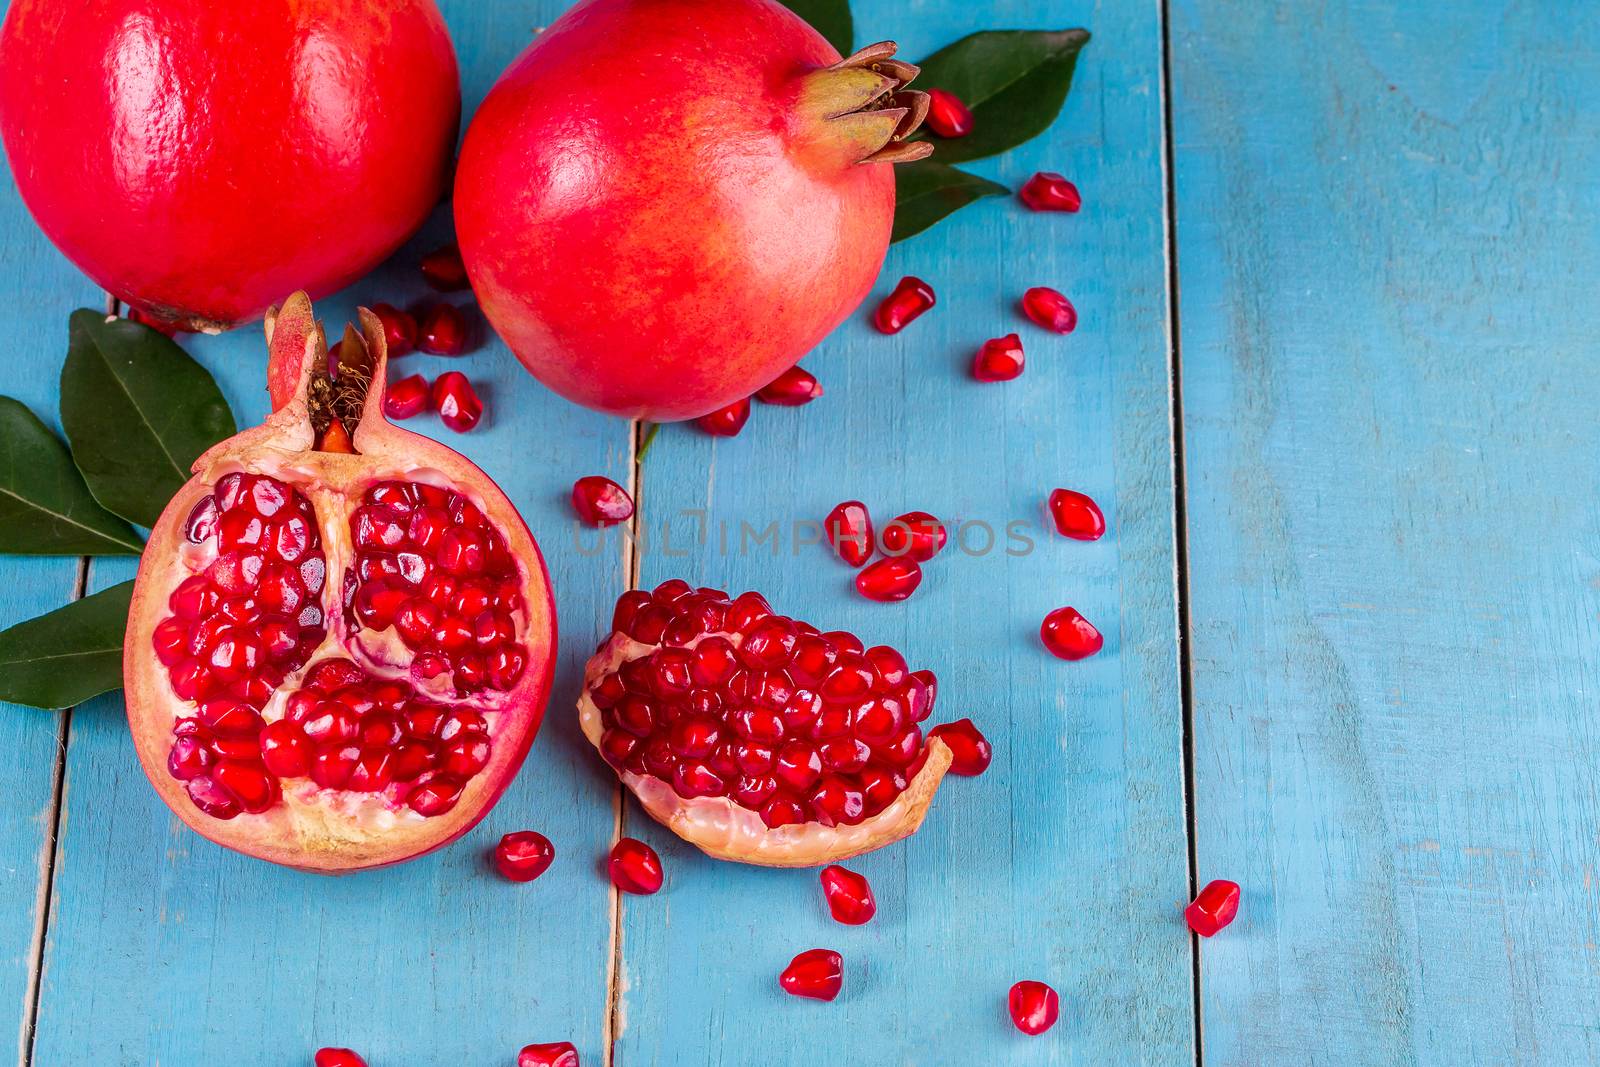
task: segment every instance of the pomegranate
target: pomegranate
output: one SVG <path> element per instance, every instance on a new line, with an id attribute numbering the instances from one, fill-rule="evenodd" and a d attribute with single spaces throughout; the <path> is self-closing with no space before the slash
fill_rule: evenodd
<path id="1" fill-rule="evenodd" d="M 579 711 L 582 730 L 653 817 L 713 857 L 772 866 L 810 866 L 834 862 L 899 840 L 919 828 L 950 761 L 950 750 L 938 739 L 924 740 L 921 724 L 932 710 L 935 680 L 930 671 L 910 671 L 902 655 L 885 645 L 866 648 L 852 633 L 823 631 L 775 613 L 760 594 L 749 592 L 735 598 L 673 578 L 651 592 L 632 590 L 619 599 L 610 633 L 587 666 Z"/>
<path id="2" fill-rule="evenodd" d="M 833 1001 L 838 995 L 842 986 L 842 958 L 838 952 L 820 948 L 805 951 L 795 956 L 789 965 L 780 975 L 780 985 L 784 991 L 792 995 L 825 1001 Z"/>
<path id="3" fill-rule="evenodd" d="M 64 5 L 53 0 L 14 0 L 0 34 L 0 130 L 22 198 L 48 237 L 94 281 L 154 320 L 189 329 L 223 329 L 254 318 L 298 287 L 329 294 L 366 274 L 417 229 L 445 191 L 461 108 L 456 60 L 443 18 L 432 0 L 274 0 L 204 3 L 181 0 L 98 0 Z"/>
<path id="4" fill-rule="evenodd" d="M 562 396 L 603 411 L 658 422 L 696 418 L 750 396 L 799 360 L 864 299 L 882 265 L 896 205 L 891 163 L 924 158 L 933 145 L 905 141 L 927 114 L 927 97 L 904 88 L 919 68 L 894 58 L 894 43 L 873 44 L 845 59 L 813 29 L 776 0 L 581 0 L 540 34 L 487 95 L 464 140 L 455 186 L 455 217 L 463 260 L 487 318 L 530 371 Z M 596 57 L 604 57 L 604 91 L 596 91 Z"/>
<path id="5" fill-rule="evenodd" d="M 145 771 L 165 802 L 199 834 L 247 854 L 312 871 L 337 872 L 397 862 L 441 846 L 472 828 L 519 768 L 543 715 L 555 654 L 555 611 L 540 551 L 510 502 L 481 471 L 456 452 L 384 421 L 380 391 L 386 360 L 383 324 L 363 308 L 361 333 L 348 328 L 334 365 L 304 292 L 268 314 L 270 392 L 276 409 L 266 422 L 208 450 L 153 528 L 137 577 L 126 635 L 124 669 L 130 730 Z"/>

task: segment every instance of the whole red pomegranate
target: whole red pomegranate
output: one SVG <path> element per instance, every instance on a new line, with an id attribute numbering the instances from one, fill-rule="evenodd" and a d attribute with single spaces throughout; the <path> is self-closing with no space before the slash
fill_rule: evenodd
<path id="1" fill-rule="evenodd" d="M 472 828 L 516 774 L 541 721 L 551 680 L 555 643 L 555 610 L 539 549 L 506 496 L 476 467 L 451 449 L 385 422 L 381 396 L 386 357 L 383 323 L 363 308 L 360 333 L 348 328 L 332 360 L 307 296 L 300 292 L 267 316 L 274 412 L 264 423 L 208 450 L 153 528 L 139 568 L 123 652 L 130 729 L 146 773 L 173 812 L 204 836 L 244 853 L 309 870 L 335 872 L 399 862 L 445 844 Z"/>
<path id="2" fill-rule="evenodd" d="M 460 110 L 458 70 L 444 20 L 430 0 L 13 0 L 0 33 L 0 131 L 21 196 L 48 237 L 95 282 L 158 322 L 194 329 L 221 329 L 252 319 L 298 288 L 320 295 L 348 285 L 390 254 L 421 224 L 446 187 Z"/>
<path id="3" fill-rule="evenodd" d="M 918 68 L 893 58 L 893 43 L 875 44 L 844 60 L 817 32 L 775 0 L 582 0 L 548 28 L 500 79 L 469 126 L 455 180 L 455 212 L 459 241 L 471 281 L 488 319 L 530 371 L 563 396 L 603 411 L 657 421 L 695 418 L 751 395 L 800 359 L 862 301 L 879 270 L 890 238 L 895 204 L 892 162 L 921 158 L 933 149 L 924 142 L 903 142 L 927 114 L 926 94 L 902 90 Z"/>

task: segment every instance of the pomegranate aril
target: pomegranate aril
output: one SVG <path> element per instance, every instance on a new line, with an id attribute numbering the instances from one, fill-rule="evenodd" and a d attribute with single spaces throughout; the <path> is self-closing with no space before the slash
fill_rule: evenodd
<path id="1" fill-rule="evenodd" d="M 276 803 L 280 795 L 276 779 L 268 775 L 262 765 L 224 760 L 211 769 L 211 776 L 214 782 L 233 796 L 245 812 L 256 814 L 266 811 Z"/>
<path id="2" fill-rule="evenodd" d="M 859 501 L 849 500 L 836 505 L 829 513 L 824 522 L 824 534 L 839 557 L 852 567 L 860 567 L 870 559 L 875 548 L 873 527 L 867 506 Z"/>
<path id="3" fill-rule="evenodd" d="M 830 775 L 821 779 L 809 797 L 815 819 L 825 825 L 850 825 L 860 822 L 864 815 L 864 797 L 861 790 L 842 778 Z"/>
<path id="4" fill-rule="evenodd" d="M 379 303 L 372 306 L 371 310 L 379 318 L 384 330 L 388 357 L 392 359 L 402 357 L 408 354 L 414 349 L 417 337 L 417 323 L 412 315 L 387 303 Z"/>
<path id="5" fill-rule="evenodd" d="M 439 755 L 438 764 L 439 769 L 451 775 L 463 778 L 469 778 L 476 774 L 488 764 L 491 754 L 491 746 L 488 740 L 476 737 L 468 737 L 446 746 Z"/>
<path id="6" fill-rule="evenodd" d="M 1070 334 L 1077 326 L 1077 312 L 1068 298 L 1058 291 L 1048 287 L 1033 287 L 1026 291 L 1021 301 L 1022 308 L 1026 316 L 1039 326 L 1059 334 Z"/>
<path id="7" fill-rule="evenodd" d="M 1059 1013 L 1059 999 L 1056 991 L 1045 983 L 1029 980 L 1016 982 L 1011 988 L 1008 997 L 1008 1011 L 1015 1026 L 1025 1034 L 1037 1036 L 1049 1030 L 1057 1021 Z"/>
<path id="8" fill-rule="evenodd" d="M 721 437 L 732 437 L 740 432 L 748 420 L 751 406 L 748 398 L 744 398 L 715 411 L 702 416 L 694 420 L 697 427 L 709 435 Z"/>
<path id="9" fill-rule="evenodd" d="M 934 306 L 936 302 L 935 293 L 927 283 L 913 276 L 907 276 L 902 278 L 895 288 L 876 308 L 873 318 L 874 325 L 883 334 L 896 334 L 912 321 Z"/>
<path id="10" fill-rule="evenodd" d="M 820 878 L 827 906 L 834 920 L 847 925 L 861 925 L 873 918 L 876 912 L 876 903 L 868 881 L 864 876 L 838 865 L 827 866 L 821 873 Z"/>
<path id="11" fill-rule="evenodd" d="M 424 279 L 430 287 L 443 292 L 461 291 L 469 288 L 468 278 L 458 246 L 452 243 L 438 248 L 427 254 L 421 260 L 420 269 Z"/>
<path id="12" fill-rule="evenodd" d="M 931 88 L 926 90 L 929 100 L 929 106 L 924 125 L 936 135 L 942 138 L 957 138 L 969 134 L 973 128 L 973 116 L 971 111 L 955 94 L 943 89 Z"/>
<path id="13" fill-rule="evenodd" d="M 842 958 L 838 952 L 825 949 L 813 949 L 797 954 L 780 975 L 780 987 L 791 995 L 832 1002 L 838 995 L 842 986 Z"/>
<path id="14" fill-rule="evenodd" d="M 314 1062 L 315 1067 L 367 1067 L 366 1061 L 350 1048 L 322 1048 L 315 1053 Z"/>
<path id="15" fill-rule="evenodd" d="M 824 395 L 824 389 L 812 374 L 798 365 L 787 370 L 757 392 L 756 399 L 766 403 L 781 406 L 801 406 Z"/>
<path id="16" fill-rule="evenodd" d="M 239 815 L 241 810 L 239 803 L 233 796 L 206 776 L 201 776 L 187 781 L 185 787 L 192 802 L 204 813 L 218 819 L 232 819 Z"/>
<path id="17" fill-rule="evenodd" d="M 413 375 L 388 383 L 385 390 L 383 405 L 384 414 L 392 419 L 408 419 L 428 410 L 431 403 L 431 391 L 427 380 L 420 374 Z"/>
<path id="18" fill-rule="evenodd" d="M 505 834 L 495 847 L 492 856 L 495 867 L 502 876 L 514 882 L 527 882 L 536 879 L 550 867 L 554 858 L 554 849 L 547 837 L 535 831 L 526 830 Z"/>
<path id="19" fill-rule="evenodd" d="M 886 525 L 879 533 L 879 542 L 885 554 L 893 556 L 906 556 L 920 563 L 930 560 L 945 546 L 947 539 L 946 527 L 934 516 L 924 511 L 912 511 L 899 516 Z"/>
<path id="20" fill-rule="evenodd" d="M 532 1044 L 524 1047 L 519 1053 L 516 1067 L 580 1067 L 577 1051 L 571 1042 Z"/>
<path id="21" fill-rule="evenodd" d="M 866 598 L 881 602 L 897 602 L 908 598 L 920 584 L 922 577 L 921 566 L 908 556 L 882 558 L 858 573 L 855 582 L 858 592 Z"/>
<path id="22" fill-rule="evenodd" d="M 1076 609 L 1069 606 L 1056 609 L 1045 616 L 1040 629 L 1041 639 L 1048 650 L 1057 657 L 1069 661 L 1078 660 L 1094 655 L 1103 647 L 1103 635 Z"/>
<path id="23" fill-rule="evenodd" d="M 1240 888 L 1236 882 L 1218 879 L 1208 883 L 1184 910 L 1184 917 L 1190 928 L 1201 936 L 1211 937 L 1234 920 L 1237 914 L 1240 896 Z"/>
<path id="24" fill-rule="evenodd" d="M 1081 196 L 1075 185 L 1060 174 L 1051 172 L 1037 172 L 1019 190 L 1019 198 L 1033 211 L 1077 212 L 1081 206 Z"/>
<path id="25" fill-rule="evenodd" d="M 168 766 L 169 772 L 173 778 L 183 781 L 194 779 L 207 772 L 213 761 L 213 756 L 203 741 L 195 737 L 177 737 L 169 751 Z"/>
<path id="26" fill-rule="evenodd" d="M 314 749 L 312 743 L 300 729 L 286 719 L 280 719 L 265 726 L 260 735 L 259 743 L 262 760 L 268 771 L 280 778 L 305 777 L 309 772 Z"/>
<path id="27" fill-rule="evenodd" d="M 950 773 L 966 776 L 976 776 L 982 774 L 990 765 L 992 758 L 992 746 L 970 718 L 966 718 L 935 727 L 930 735 L 943 741 L 952 753 L 952 762 L 949 768 Z"/>
<path id="28" fill-rule="evenodd" d="M 417 348 L 422 352 L 434 355 L 452 357 L 462 355 L 467 349 L 469 325 L 463 312 L 449 303 L 439 302 L 428 307 L 418 316 L 418 331 Z M 437 393 L 434 404 L 438 405 Z"/>
<path id="29" fill-rule="evenodd" d="M 614 481 L 602 476 L 593 475 L 580 478 L 573 484 L 572 501 L 574 509 L 581 521 L 594 526 L 604 527 L 627 521 L 635 512 L 634 502 L 624 488 Z"/>
<path id="30" fill-rule="evenodd" d="M 185 536 L 192 543 L 199 544 L 204 542 L 215 532 L 217 520 L 217 508 L 214 496 L 205 496 L 194 507 L 185 523 Z"/>
<path id="31" fill-rule="evenodd" d="M 999 338 L 990 339 L 983 344 L 974 358 L 972 369 L 973 376 L 980 382 L 1010 381 L 1021 375 L 1025 364 L 1025 358 L 1019 335 L 1012 333 Z"/>
<path id="32" fill-rule="evenodd" d="M 407 803 L 416 812 L 428 817 L 442 815 L 453 809 L 460 797 L 466 783 L 457 779 L 442 775 L 429 778 L 426 782 L 420 780 L 407 796 Z"/>
<path id="33" fill-rule="evenodd" d="M 638 895 L 649 895 L 661 890 L 664 876 L 660 860 L 653 848 L 641 841 L 631 838 L 621 838 L 612 849 L 608 862 L 608 870 L 611 881 L 619 890 Z"/>
<path id="34" fill-rule="evenodd" d="M 432 388 L 432 399 L 443 423 L 453 431 L 465 433 L 479 424 L 483 411 L 482 403 L 467 377 L 459 371 L 451 371 L 439 376 L 434 382 Z"/>
<path id="35" fill-rule="evenodd" d="M 1097 540 L 1104 534 L 1106 526 L 1103 514 L 1094 500 L 1085 494 L 1057 487 L 1049 496 L 1048 505 L 1056 528 L 1061 535 L 1078 540 Z"/>

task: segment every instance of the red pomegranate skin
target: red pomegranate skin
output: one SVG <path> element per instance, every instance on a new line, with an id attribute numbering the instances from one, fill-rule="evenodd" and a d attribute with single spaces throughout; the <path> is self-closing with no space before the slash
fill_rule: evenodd
<path id="1" fill-rule="evenodd" d="M 446 188 L 460 110 L 458 67 L 445 24 L 433 0 L 14 0 L 0 32 L 0 132 L 20 193 L 38 223 L 59 249 L 98 284 L 158 320 L 191 328 L 226 328 L 255 318 L 298 288 L 319 295 L 341 289 L 387 257 L 423 222 Z"/>
<path id="2" fill-rule="evenodd" d="M 468 129 L 454 187 L 458 237 L 475 290 L 490 322 L 531 372 L 562 396 L 604 412 L 656 421 L 692 419 L 752 394 L 800 359 L 863 300 L 880 268 L 889 241 L 895 204 L 892 166 L 845 161 L 816 121 L 808 121 L 793 108 L 798 76 L 840 61 L 834 47 L 775 0 L 582 0 L 541 34 L 495 85 Z"/>

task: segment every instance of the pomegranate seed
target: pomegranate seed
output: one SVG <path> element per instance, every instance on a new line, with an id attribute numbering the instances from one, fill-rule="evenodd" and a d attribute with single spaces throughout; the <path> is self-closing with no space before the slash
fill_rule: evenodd
<path id="1" fill-rule="evenodd" d="M 1057 1021 L 1059 1014 L 1059 999 L 1056 991 L 1046 984 L 1038 981 L 1026 980 L 1015 983 L 1010 989 L 1008 1001 L 1009 1014 L 1017 1028 L 1024 1033 L 1036 1036 L 1049 1030 Z"/>
<path id="2" fill-rule="evenodd" d="M 387 303 L 378 303 L 370 309 L 378 317 L 384 328 L 388 357 L 393 358 L 403 357 L 414 350 L 417 337 L 417 323 L 412 315 Z"/>
<path id="3" fill-rule="evenodd" d="M 367 1067 L 366 1061 L 351 1049 L 345 1048 L 323 1048 L 316 1052 L 314 1058 L 315 1067 Z"/>
<path id="4" fill-rule="evenodd" d="M 1070 334 L 1077 326 L 1077 313 L 1071 302 L 1059 291 L 1046 287 L 1034 287 L 1026 291 L 1021 302 L 1022 309 L 1028 318 L 1038 325 L 1059 334 Z"/>
<path id="5" fill-rule="evenodd" d="M 941 739 L 951 751 L 953 756 L 950 772 L 958 775 L 975 776 L 982 774 L 990 765 L 992 758 L 992 746 L 969 717 L 938 726 L 931 731 L 930 736 Z"/>
<path id="6" fill-rule="evenodd" d="M 423 257 L 420 266 L 424 279 L 430 287 L 442 292 L 454 292 L 469 289 L 469 282 L 458 246 L 453 243 L 434 250 Z"/>
<path id="7" fill-rule="evenodd" d="M 1218 879 L 1208 883 L 1184 910 L 1185 919 L 1190 928 L 1201 936 L 1211 937 L 1234 920 L 1239 909 L 1240 887 L 1235 882 Z"/>
<path id="8" fill-rule="evenodd" d="M 972 369 L 973 376 L 980 382 L 1010 381 L 1021 375 L 1024 368 L 1024 354 L 1020 338 L 1015 332 L 1000 338 L 990 339 L 983 344 L 974 358 Z"/>
<path id="9" fill-rule="evenodd" d="M 763 402 L 780 406 L 801 406 L 824 395 L 824 390 L 814 376 L 798 365 L 787 370 L 757 392 L 756 397 Z"/>
<path id="10" fill-rule="evenodd" d="M 822 870 L 820 877 L 826 901 L 833 919 L 841 923 L 851 925 L 861 925 L 873 918 L 876 912 L 876 903 L 869 884 L 864 876 L 836 864 Z"/>
<path id="11" fill-rule="evenodd" d="M 840 503 L 831 510 L 824 522 L 824 530 L 828 540 L 840 558 L 853 567 L 860 567 L 870 559 L 874 550 L 874 532 L 869 512 L 865 505 L 859 501 L 850 500 Z"/>
<path id="12" fill-rule="evenodd" d="M 780 984 L 784 991 L 792 995 L 832 1002 L 838 995 L 842 986 L 842 959 L 838 952 L 825 949 L 811 949 L 796 955 L 780 976 Z"/>
<path id="13" fill-rule="evenodd" d="M 465 432 L 475 427 L 482 416 L 483 405 L 468 378 L 459 371 L 451 371 L 439 376 L 434 382 L 432 388 L 432 399 L 444 424 L 455 432 Z"/>
<path id="14" fill-rule="evenodd" d="M 386 416 L 392 419 L 405 419 L 413 417 L 427 410 L 432 402 L 428 381 L 420 374 L 414 375 L 388 383 L 384 396 L 383 410 Z"/>
<path id="15" fill-rule="evenodd" d="M 1095 654 L 1103 647 L 1103 638 L 1097 629 L 1073 607 L 1063 607 L 1050 612 L 1043 621 L 1040 632 L 1042 641 L 1052 654 L 1064 660 L 1079 660 Z"/>
<path id="16" fill-rule="evenodd" d="M 1105 520 L 1100 508 L 1091 497 L 1075 491 L 1057 488 L 1049 495 L 1048 506 L 1058 532 L 1062 535 L 1073 539 L 1090 541 L 1099 539 L 1105 533 Z"/>
<path id="17" fill-rule="evenodd" d="M 517 1067 L 579 1067 L 579 1058 L 575 1048 L 569 1041 L 556 1043 L 532 1044 L 524 1047 L 518 1054 Z"/>
<path id="18" fill-rule="evenodd" d="M 503 877 L 516 882 L 527 882 L 536 879 L 549 868 L 554 858 L 554 849 L 547 837 L 535 831 L 518 831 L 503 836 L 493 851 L 493 861 L 496 868 Z"/>
<path id="19" fill-rule="evenodd" d="M 407 802 L 413 810 L 427 817 L 442 815 L 453 809 L 466 783 L 448 776 L 440 776 L 418 784 L 407 797 Z"/>
<path id="20" fill-rule="evenodd" d="M 749 417 L 751 404 L 747 397 L 716 411 L 700 417 L 695 420 L 696 425 L 704 432 L 712 436 L 729 437 L 735 436 L 741 431 Z"/>
<path id="21" fill-rule="evenodd" d="M 971 111 L 955 94 L 943 89 L 931 88 L 926 90 L 929 100 L 929 108 L 925 121 L 925 126 L 940 138 L 955 138 L 965 136 L 973 130 L 973 116 Z"/>
<path id="22" fill-rule="evenodd" d="M 921 566 L 911 557 L 890 557 L 881 559 L 867 567 L 857 575 L 855 584 L 859 593 L 868 599 L 881 602 L 895 602 L 905 600 L 915 591 L 922 579 Z"/>
<path id="23" fill-rule="evenodd" d="M 601 527 L 613 525 L 627 520 L 634 514 L 634 503 L 625 489 L 616 482 L 603 476 L 594 475 L 580 478 L 574 484 L 572 492 L 572 504 L 581 521 L 591 525 Z"/>
<path id="24" fill-rule="evenodd" d="M 635 895 L 650 895 L 659 891 L 663 883 L 663 873 L 659 856 L 648 844 L 633 838 L 621 838 L 610 853 L 608 868 L 611 880 L 618 889 Z"/>
<path id="25" fill-rule="evenodd" d="M 947 532 L 943 524 L 935 517 L 927 512 L 913 511 L 899 516 L 884 527 L 879 536 L 880 545 L 887 556 L 906 556 L 920 563 L 928 561 L 946 545 Z"/>
<path id="26" fill-rule="evenodd" d="M 1081 205 L 1081 197 L 1075 185 L 1060 174 L 1049 172 L 1038 172 L 1024 184 L 1019 193 L 1020 199 L 1033 211 L 1050 211 L 1077 212 Z"/>
<path id="27" fill-rule="evenodd" d="M 900 332 L 912 321 L 934 306 L 936 302 L 935 293 L 927 283 L 913 276 L 907 276 L 902 278 L 890 295 L 883 300 L 874 312 L 874 325 L 882 334 L 893 334 Z"/>
<path id="28" fill-rule="evenodd" d="M 424 310 L 419 320 L 417 348 L 426 353 L 442 356 L 460 356 L 467 348 L 468 325 L 465 316 L 459 309 L 447 303 L 440 302 L 432 305 Z"/>

